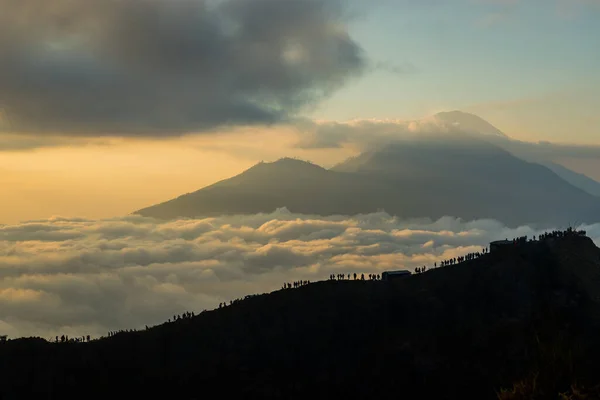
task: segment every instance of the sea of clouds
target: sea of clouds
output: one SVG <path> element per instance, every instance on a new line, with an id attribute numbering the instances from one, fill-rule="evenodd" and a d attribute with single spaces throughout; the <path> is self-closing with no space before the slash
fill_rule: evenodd
<path id="1" fill-rule="evenodd" d="M 0 225 L 0 333 L 14 337 L 35 335 L 50 338 L 60 334 L 101 336 L 111 330 L 149 326 L 163 322 L 184 311 L 200 311 L 217 307 L 219 303 L 251 294 L 279 290 L 283 283 L 301 279 L 314 281 L 323 280 L 333 273 L 380 273 L 386 270 L 410 269 L 478 250 L 495 240 L 540 233 L 529 227 L 507 228 L 497 221 L 483 220 L 468 222 L 449 217 L 436 221 L 424 220 L 402 221 L 383 212 L 351 217 L 321 217 L 293 214 L 283 208 L 273 213 L 248 216 L 232 216 L 192 220 L 162 221 L 136 216 L 99 220 L 55 217 L 12 225 Z M 582 227 L 600 245 L 600 224 Z"/>

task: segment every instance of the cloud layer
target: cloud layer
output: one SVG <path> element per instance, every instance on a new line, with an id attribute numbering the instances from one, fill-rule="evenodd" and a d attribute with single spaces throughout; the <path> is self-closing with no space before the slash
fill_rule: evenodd
<path id="1" fill-rule="evenodd" d="M 328 0 L 176 0 L 51 0 L 0 0 L 0 60 L 0 120 L 4 129 L 12 132 L 87 135 L 165 136 L 209 130 L 221 126 L 272 123 L 282 121 L 330 93 L 352 76 L 362 72 L 366 65 L 361 49 L 346 31 L 346 16 L 340 2 Z"/>
<path id="2" fill-rule="evenodd" d="M 497 145 L 505 149 L 518 157 L 528 160 L 537 161 L 554 161 L 566 158 L 581 159 L 600 159 L 600 146 L 584 145 L 559 144 L 547 142 L 534 143 L 521 141 L 495 135 L 483 134 L 476 129 L 470 129 L 445 121 L 437 116 L 433 116 L 419 120 L 371 119 L 360 119 L 344 122 L 303 120 L 296 125 L 300 137 L 295 146 L 302 149 L 331 149 L 352 146 L 361 151 L 388 144 L 397 140 L 404 140 L 430 138 L 437 140 L 444 138 L 450 139 L 459 135 L 469 134 Z"/>
<path id="3" fill-rule="evenodd" d="M 332 121 L 314 121 L 308 120 L 298 121 L 296 126 L 301 135 L 296 147 L 304 149 L 327 149 L 338 148 L 348 145 L 356 146 L 361 150 L 365 150 L 371 147 L 386 144 L 399 139 L 411 139 L 422 138 L 428 135 L 446 135 L 450 133 L 465 133 L 459 128 L 433 117 L 420 120 L 413 121 L 392 119 L 359 119 L 344 122 Z"/>
<path id="4" fill-rule="evenodd" d="M 375 272 L 428 265 L 440 260 L 478 250 L 497 238 L 537 234 L 528 227 L 510 230 L 493 220 L 466 222 L 447 217 L 437 221 L 401 221 L 383 213 L 351 217 L 320 218 L 293 214 L 283 209 L 271 214 L 162 222 L 135 216 L 103 220 L 57 218 L 0 226 L 0 333 L 12 336 L 39 335 L 49 338 L 62 333 L 73 335 L 91 334 L 98 336 L 115 329 L 141 327 L 162 322 L 174 314 L 188 310 L 199 311 L 216 307 L 219 303 L 249 294 L 268 292 L 279 289 L 283 282 L 301 279 L 322 280 L 332 273 Z M 596 243 L 600 243 L 600 225 L 585 227 Z"/>

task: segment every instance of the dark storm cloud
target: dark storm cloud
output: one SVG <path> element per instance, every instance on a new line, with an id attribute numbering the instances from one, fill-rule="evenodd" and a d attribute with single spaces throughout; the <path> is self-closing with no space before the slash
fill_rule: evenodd
<path id="1" fill-rule="evenodd" d="M 207 130 L 229 125 L 279 123 L 332 92 L 349 78 L 363 71 L 367 64 L 359 46 L 349 35 L 345 27 L 345 11 L 340 2 L 333 0 L 128 0 L 0 0 L 0 107 L 3 130 L 24 133 L 55 133 L 92 136 L 103 135 L 160 136 Z"/>

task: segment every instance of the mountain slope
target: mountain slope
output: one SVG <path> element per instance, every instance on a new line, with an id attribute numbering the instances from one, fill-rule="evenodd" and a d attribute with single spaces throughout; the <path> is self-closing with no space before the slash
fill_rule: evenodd
<path id="1" fill-rule="evenodd" d="M 471 133 L 478 135 L 480 139 L 487 141 L 508 151 L 512 154 L 527 161 L 541 164 L 549 168 L 561 178 L 572 185 L 585 191 L 595 196 L 600 196 L 600 183 L 592 179 L 587 176 L 573 171 L 553 161 L 552 155 L 548 151 L 548 146 L 537 143 L 524 142 L 516 140 L 510 138 L 500 130 L 488 122 L 476 115 L 459 111 L 452 111 L 448 112 L 442 112 L 433 116 L 433 119 L 452 128 L 453 132 Z"/>
<path id="2" fill-rule="evenodd" d="M 600 183 L 585 175 L 573 171 L 559 164 L 551 162 L 543 162 L 542 164 L 547 167 L 555 173 L 560 177 L 574 186 L 579 188 L 595 196 L 600 197 Z"/>
<path id="3" fill-rule="evenodd" d="M 576 172 L 554 161 L 553 152 L 548 150 L 548 145 L 541 145 L 536 143 L 524 142 L 504 137 L 494 136 L 481 137 L 481 138 L 495 145 L 504 149 L 517 157 L 527 161 L 537 163 L 543 165 L 551 170 L 561 178 L 572 185 L 586 192 L 595 196 L 600 196 L 600 183 L 584 174 Z"/>
<path id="4" fill-rule="evenodd" d="M 272 163 L 261 163 L 234 177 L 217 183 L 193 193 L 185 195 L 161 204 L 137 211 L 141 215 L 165 219 L 181 217 L 194 217 L 224 214 L 247 214 L 272 212 L 278 208 L 286 207 L 291 211 L 300 213 L 328 215 L 335 214 L 353 214 L 377 211 L 361 198 L 364 190 L 377 190 L 378 186 L 361 178 L 357 179 L 350 175 L 327 170 L 306 162 L 290 159 L 283 159 Z"/>
<path id="5" fill-rule="evenodd" d="M 437 217 L 439 211 L 446 215 L 454 215 L 469 219 L 482 218 L 495 218 L 509 224 L 552 222 L 565 224 L 577 220 L 583 221 L 598 218 L 599 202 L 596 198 L 569 184 L 547 168 L 535 163 L 529 163 L 513 156 L 503 149 L 472 137 L 433 141 L 429 140 L 400 142 L 362 155 L 334 167 L 333 170 L 370 176 L 372 180 L 385 175 L 390 185 L 401 187 L 417 200 L 421 200 L 432 212 L 432 216 Z M 571 204 L 574 209 L 566 210 L 563 204 Z"/>
<path id="6" fill-rule="evenodd" d="M 0 345 L 0 398 L 80 398 L 83 392 L 86 398 L 172 398 L 201 399 L 214 393 L 226 398 L 304 399 L 309 398 L 398 398 L 398 392 L 409 398 L 455 399 L 459 398 L 496 399 L 499 390 L 537 373 L 537 386 L 546 392 L 544 397 L 525 396 L 521 398 L 555 398 L 575 381 L 583 385 L 597 384 L 600 353 L 597 297 L 599 293 L 600 250 L 586 237 L 570 237 L 528 243 L 453 266 L 435 269 L 394 282 L 368 281 L 327 281 L 247 299 L 233 305 L 140 332 L 124 333 L 88 343 L 55 344 L 33 339 L 15 340 Z"/>
<path id="7" fill-rule="evenodd" d="M 465 219 L 493 218 L 510 225 L 534 223 L 567 224 L 576 221 L 594 222 L 600 215 L 600 203 L 598 199 L 567 183 L 547 168 L 521 160 L 498 147 L 469 136 L 450 139 L 443 138 L 398 142 L 377 150 L 365 153 L 329 170 L 297 160 L 285 159 L 272 163 L 259 164 L 239 175 L 195 192 L 161 204 L 137 211 L 141 215 L 159 218 L 200 217 L 221 214 L 243 214 L 269 212 L 284 206 L 292 212 L 322 215 L 352 215 L 382 210 L 402 218 L 427 217 L 436 219 L 445 216 L 453 216 Z"/>

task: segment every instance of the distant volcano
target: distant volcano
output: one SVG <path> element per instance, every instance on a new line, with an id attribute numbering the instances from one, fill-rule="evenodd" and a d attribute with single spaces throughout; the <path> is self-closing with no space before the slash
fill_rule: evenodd
<path id="1" fill-rule="evenodd" d="M 572 185 L 545 166 L 520 159 L 500 147 L 471 135 L 441 135 L 415 140 L 398 141 L 352 158 L 328 170 L 314 164 L 287 158 L 271 163 L 261 163 L 234 177 L 172 200 L 137 211 L 137 214 L 164 219 L 221 215 L 268 213 L 285 206 L 290 212 L 319 215 L 357 215 L 384 210 L 390 214 L 402 218 L 438 218 L 452 216 L 468 220 L 487 218 L 498 220 L 510 226 L 532 224 L 540 226 L 569 224 L 575 221 L 595 222 L 600 220 L 600 199 Z"/>

